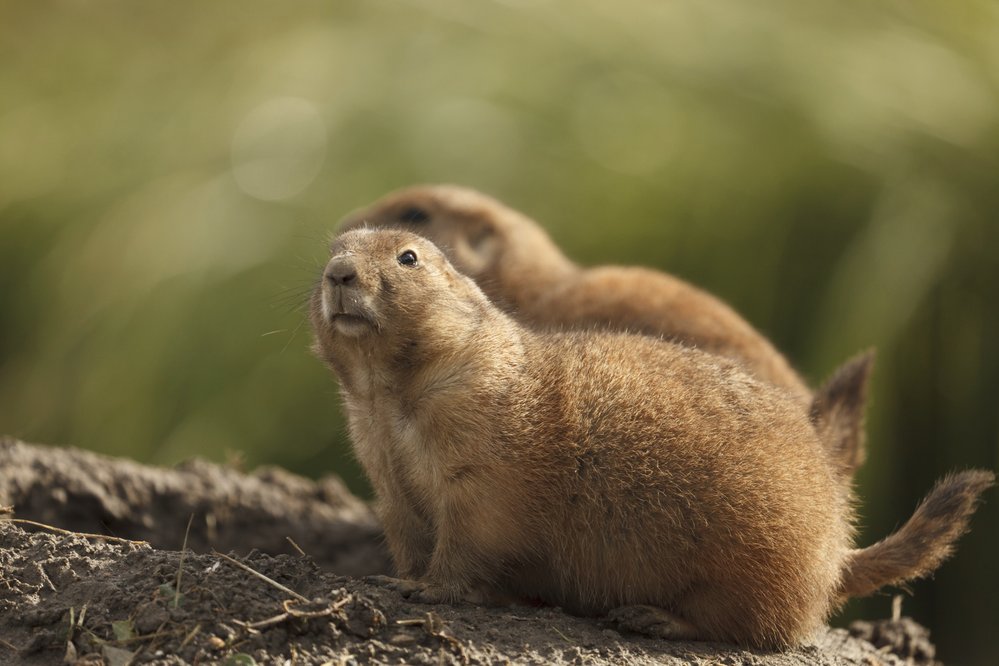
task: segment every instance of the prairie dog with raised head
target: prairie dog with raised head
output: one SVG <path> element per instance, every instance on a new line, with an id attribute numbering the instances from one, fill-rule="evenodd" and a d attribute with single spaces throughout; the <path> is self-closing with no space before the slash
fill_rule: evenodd
<path id="1" fill-rule="evenodd" d="M 725 640 L 774 648 L 805 640 L 843 596 L 842 571 L 871 574 L 853 549 L 849 492 L 822 459 L 815 429 L 791 396 L 743 372 L 737 364 L 690 348 L 637 335 L 588 332 L 545 333 L 527 330 L 495 307 L 473 281 L 457 271 L 429 240 L 400 230 L 355 230 L 337 238 L 310 306 L 316 352 L 338 376 L 354 448 L 376 491 L 378 511 L 399 575 L 420 579 L 425 601 L 486 600 L 505 595 L 528 595 L 584 615 L 610 612 L 663 637 Z M 866 576 L 864 586 L 904 579 L 911 571 L 897 565 Z M 959 533 L 972 509 L 946 517 Z M 937 537 L 946 549 L 955 535 Z M 932 511 L 928 522 L 944 519 Z"/>
<path id="2" fill-rule="evenodd" d="M 502 308 L 531 327 L 557 329 L 590 329 L 596 327 L 661 337 L 738 361 L 751 374 L 784 390 L 808 407 L 835 467 L 848 479 L 863 460 L 863 414 L 872 355 L 862 356 L 843 367 L 815 396 L 781 353 L 732 308 L 714 296 L 674 276 L 647 268 L 608 266 L 586 269 L 569 260 L 536 222 L 492 198 L 471 189 L 447 185 L 410 187 L 390 194 L 371 205 L 348 215 L 340 224 L 343 231 L 364 226 L 400 228 L 422 235 L 438 245 L 457 269 L 475 280 L 485 293 Z"/>

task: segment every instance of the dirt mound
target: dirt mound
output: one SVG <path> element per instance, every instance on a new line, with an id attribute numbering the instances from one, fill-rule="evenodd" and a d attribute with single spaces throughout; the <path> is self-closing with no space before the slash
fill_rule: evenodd
<path id="1" fill-rule="evenodd" d="M 887 651 L 905 658 L 907 664 L 930 666 L 941 663 L 935 660 L 936 649 L 930 640 L 928 630 L 906 616 L 895 619 L 872 622 L 859 621 L 851 623 L 849 630 L 850 635 L 868 642 L 883 651 Z"/>
<path id="2" fill-rule="evenodd" d="M 363 573 L 386 570 L 387 564 L 370 511 L 335 479 L 313 482 L 272 469 L 246 476 L 205 462 L 170 470 L 153 468 L 73 450 L 34 447 L 9 440 L 0 442 L 0 502 L 14 505 L 18 516 L 77 531 L 98 532 L 113 530 L 118 539 L 31 531 L 33 527 L 0 520 L 0 663 L 97 665 L 219 663 L 241 666 L 252 664 L 398 663 L 429 664 L 544 663 L 567 664 L 820 664 L 902 664 L 900 659 L 840 630 L 826 630 L 812 645 L 780 653 L 760 653 L 718 644 L 667 642 L 620 634 L 602 620 L 572 617 L 552 608 L 482 608 L 464 604 L 430 606 L 410 602 L 378 580 L 356 578 Z M 249 548 L 270 549 L 271 555 L 256 551 L 236 560 L 211 552 L 178 551 L 189 515 L 196 514 L 189 545 L 245 552 Z M 308 555 L 276 553 L 293 550 L 284 537 L 290 534 Z"/>
<path id="3" fill-rule="evenodd" d="M 158 549 L 181 550 L 188 520 L 194 515 L 187 544 L 195 553 L 211 550 L 245 552 L 256 549 L 269 554 L 296 553 L 289 537 L 323 569 L 346 575 L 357 576 L 390 572 L 390 563 L 376 519 L 368 506 L 349 492 L 337 476 L 312 481 L 275 467 L 263 467 L 250 474 L 196 459 L 172 469 L 152 467 L 75 449 L 36 446 L 0 437 L 0 503 L 13 506 L 19 518 L 30 519 L 77 532 L 99 533 L 148 542 Z"/>

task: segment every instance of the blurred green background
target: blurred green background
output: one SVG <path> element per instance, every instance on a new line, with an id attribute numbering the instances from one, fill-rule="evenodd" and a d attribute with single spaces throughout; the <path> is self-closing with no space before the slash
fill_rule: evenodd
<path id="1" fill-rule="evenodd" d="M 659 265 L 722 296 L 775 341 L 814 384 L 856 351 L 873 345 L 879 350 L 870 415 L 870 458 L 860 475 L 862 543 L 883 536 L 906 518 L 937 477 L 954 468 L 998 466 L 999 429 L 999 6 L 996 2 L 780 1 L 740 2 L 372 0 L 182 3 L 156 1 L 0 3 L 0 430 L 31 441 L 74 445 L 166 465 L 196 454 L 219 460 L 241 451 L 249 464 L 276 463 L 310 476 L 338 470 L 358 493 L 368 492 L 345 440 L 334 380 L 310 354 L 301 304 L 324 259 L 326 237 L 340 216 L 400 185 L 450 181 L 478 187 L 541 220 L 570 255 L 583 262 Z M 932 581 L 917 583 L 903 609 L 931 627 L 942 658 L 953 665 L 999 663 L 999 499 L 992 490 L 955 556 Z M 890 595 L 851 605 L 834 623 L 890 613 Z"/>

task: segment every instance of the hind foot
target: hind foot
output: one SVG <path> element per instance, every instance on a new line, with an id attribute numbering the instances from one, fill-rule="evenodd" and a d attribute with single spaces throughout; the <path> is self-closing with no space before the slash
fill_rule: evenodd
<path id="1" fill-rule="evenodd" d="M 669 640 L 697 640 L 699 631 L 692 624 L 659 607 L 643 605 L 616 607 L 608 613 L 607 617 L 618 625 L 621 629 L 657 638 Z"/>

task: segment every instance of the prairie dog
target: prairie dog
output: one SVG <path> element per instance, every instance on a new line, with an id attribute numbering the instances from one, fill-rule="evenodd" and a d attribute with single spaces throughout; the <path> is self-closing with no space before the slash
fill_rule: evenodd
<path id="1" fill-rule="evenodd" d="M 431 241 L 397 230 L 354 230 L 338 237 L 310 304 L 316 351 L 338 377 L 354 448 L 376 491 L 378 511 L 399 575 L 421 579 L 425 601 L 487 600 L 506 595 L 528 595 L 584 615 L 619 611 L 661 637 L 723 640 L 773 648 L 806 640 L 844 594 L 840 574 L 851 565 L 866 571 L 850 545 L 852 534 L 850 493 L 821 458 L 817 431 L 790 395 L 744 373 L 738 364 L 690 348 L 637 335 L 590 332 L 537 332 L 524 328 L 494 306 L 474 282 L 457 271 Z"/>
<path id="2" fill-rule="evenodd" d="M 457 269 L 475 280 L 487 295 L 502 308 L 532 327 L 555 329 L 588 329 L 597 327 L 661 337 L 738 361 L 749 373 L 789 392 L 795 399 L 808 406 L 835 467 L 849 480 L 864 458 L 863 415 L 872 355 L 862 356 L 842 368 L 815 396 L 781 353 L 732 308 L 714 296 L 674 276 L 647 268 L 608 266 L 584 269 L 568 259 L 539 225 L 526 216 L 475 190 L 447 185 L 411 187 L 394 192 L 365 208 L 351 213 L 340 223 L 343 230 L 366 226 L 400 228 L 422 235 L 441 247 Z"/>

